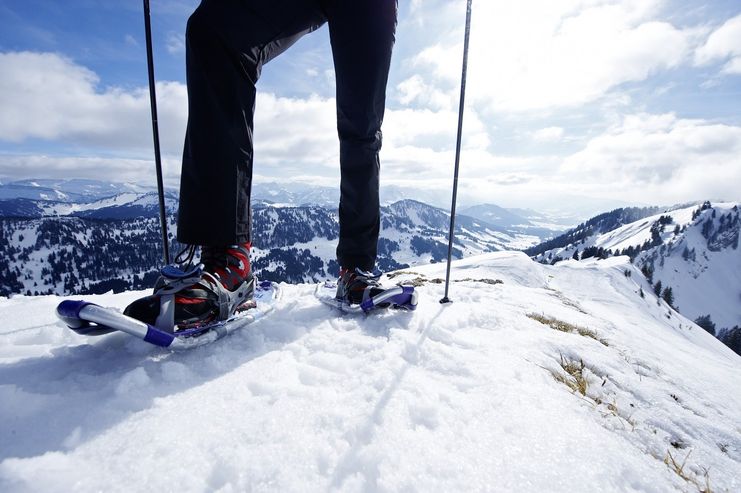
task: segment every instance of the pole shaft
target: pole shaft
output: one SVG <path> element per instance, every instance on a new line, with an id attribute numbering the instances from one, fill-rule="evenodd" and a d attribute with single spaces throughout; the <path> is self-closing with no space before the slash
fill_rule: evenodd
<path id="1" fill-rule="evenodd" d="M 150 100 L 152 120 L 153 136 L 158 192 L 160 217 L 163 251 L 163 257 L 165 264 L 169 264 L 170 260 L 166 212 L 165 205 L 161 158 L 158 125 L 154 69 L 152 43 L 150 12 L 149 0 L 143 0 L 148 70 Z"/>
<path id="2" fill-rule="evenodd" d="M 447 303 L 451 301 L 448 296 L 450 279 L 455 222 L 460 157 L 465 96 L 468 55 L 469 46 L 472 0 L 467 0 L 467 6 L 465 31 L 461 82 L 457 135 L 453 188 L 449 233 L 449 239 L 446 274 L 445 293 L 441 303 Z"/>

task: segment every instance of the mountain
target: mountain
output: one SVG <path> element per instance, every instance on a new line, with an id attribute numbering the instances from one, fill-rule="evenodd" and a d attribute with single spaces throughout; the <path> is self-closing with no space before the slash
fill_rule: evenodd
<path id="1" fill-rule="evenodd" d="M 723 339 L 724 333 L 734 327 L 741 328 L 741 250 L 739 246 L 741 223 L 738 203 L 715 203 L 711 205 L 709 202 L 699 207 L 671 211 L 665 217 L 670 217 L 673 221 L 667 224 L 661 233 L 662 243 L 639 252 L 633 261 L 645 272 L 649 273 L 654 285 L 661 282 L 663 292 L 671 288 L 675 307 L 690 319 L 695 320 L 707 314 L 716 327 L 716 335 Z"/>
<path id="2" fill-rule="evenodd" d="M 540 265 L 521 253 L 497 252 L 453 262 L 450 305 L 440 305 L 445 265 L 426 265 L 382 281 L 389 284 L 406 278 L 419 284 L 420 306 L 414 313 L 344 316 L 314 299 L 315 284 L 282 285 L 283 298 L 271 316 L 218 342 L 191 351 L 167 352 L 124 334 L 85 338 L 59 325 L 53 311 L 60 298 L 53 296 L 0 298 L 0 490 L 7 493 L 36 491 L 511 491 L 539 493 L 712 491 L 733 492 L 741 490 L 741 402 L 739 357 L 647 289 L 647 283 L 626 257 Z M 121 309 L 143 292 L 90 296 L 92 302 Z"/>
<path id="3" fill-rule="evenodd" d="M 509 210 L 493 204 L 481 204 L 474 206 L 461 208 L 460 213 L 483 220 L 493 225 L 501 227 L 509 227 L 525 225 L 531 226 L 530 221 L 519 215 Z"/>
<path id="4" fill-rule="evenodd" d="M 665 210 L 653 208 L 637 209 L 620 209 L 595 217 L 563 235 L 526 250 L 537 261 L 552 263 L 567 259 L 604 258 L 614 255 L 627 255 L 649 280 L 651 288 L 670 300 L 677 310 L 692 320 L 701 320 L 706 329 L 741 352 L 741 250 L 739 244 L 741 221 L 738 203 L 714 203 L 706 202 L 700 205 L 679 206 Z"/>
<path id="5" fill-rule="evenodd" d="M 159 217 L 159 200 L 157 191 L 148 192 L 124 192 L 100 198 L 93 199 L 88 195 L 89 200 L 78 202 L 72 201 L 69 196 L 64 200 L 31 199 L 23 197 L 10 198 L 0 201 L 0 217 L 17 218 L 33 218 L 66 216 L 83 217 L 94 219 L 130 219 L 142 217 Z M 165 191 L 165 206 L 169 214 L 177 211 L 178 198 L 173 192 Z"/>
<path id="6" fill-rule="evenodd" d="M 277 206 L 282 205 L 296 206 L 309 205 L 320 205 L 328 207 L 337 207 L 339 200 L 339 185 L 328 187 L 311 184 L 284 182 L 257 182 L 253 183 L 252 197 L 253 203 L 260 202 Z M 415 188 L 392 185 L 383 185 L 380 190 L 380 200 L 383 205 L 389 205 L 395 202 L 412 198 L 419 201 L 441 208 L 449 208 L 450 194 L 431 190 L 422 190 Z"/>
<path id="7" fill-rule="evenodd" d="M 283 207 L 254 207 L 253 216 L 253 259 L 256 269 L 268 278 L 293 282 L 316 280 L 334 276 L 339 271 L 335 259 L 335 251 L 339 230 L 336 210 L 317 206 Z M 447 211 L 408 198 L 381 208 L 381 228 L 378 249 L 377 268 L 386 271 L 422 264 L 441 262 L 447 259 L 448 231 L 451 217 Z M 497 228 L 477 219 L 461 215 L 456 219 L 456 236 L 453 249 L 454 259 L 499 250 L 524 248 L 538 241 L 537 237 Z"/>
<path id="8" fill-rule="evenodd" d="M 552 238 L 556 234 L 574 224 L 568 219 L 566 221 L 527 209 L 508 209 L 492 204 L 481 204 L 460 209 L 460 213 L 486 222 L 491 225 L 509 230 L 521 232 L 537 236 L 542 239 Z"/>
<path id="9" fill-rule="evenodd" d="M 24 180 L 0 185 L 0 217 L 25 218 L 37 218 L 49 216 L 75 216 L 99 219 L 122 219 L 142 217 L 156 217 L 159 213 L 155 188 L 125 183 L 109 183 L 92 180 Z M 310 186 L 299 183 L 256 182 L 252 191 L 252 203 L 254 208 L 269 207 L 277 208 L 317 206 L 336 209 L 339 202 L 339 191 L 337 187 Z M 536 242 L 551 238 L 555 233 L 564 230 L 563 221 L 555 217 L 530 224 L 526 219 L 504 223 L 492 222 L 481 214 L 467 214 L 464 209 L 458 215 L 475 217 L 497 230 L 522 239 L 512 248 L 524 248 Z M 432 192 L 389 185 L 381 190 L 381 203 L 386 206 L 407 200 L 413 200 L 429 204 L 430 202 L 420 201 L 419 197 L 427 197 L 435 204 L 440 202 L 438 194 Z M 177 210 L 178 191 L 165 188 L 166 209 L 173 213 Z"/>
<path id="10" fill-rule="evenodd" d="M 265 205 L 282 206 L 299 206 L 316 205 L 326 207 L 336 207 L 339 202 L 339 187 L 307 186 L 303 184 L 283 183 L 267 182 L 269 183 L 254 183 L 252 191 L 252 200 L 253 204 L 257 204 L 264 203 Z"/>
<path id="11" fill-rule="evenodd" d="M 75 206 L 66 214 L 61 210 L 56 215 L 67 215 L 95 219 L 133 219 L 143 217 L 159 217 L 159 197 L 156 192 L 137 194 L 125 193 L 87 204 Z M 168 214 L 176 214 L 178 205 L 178 198 L 173 192 L 165 192 L 165 208 Z"/>
<path id="12" fill-rule="evenodd" d="M 656 214 L 663 210 L 658 207 L 649 207 L 645 208 L 622 208 L 598 215 L 582 223 L 563 234 L 525 250 L 528 255 L 534 256 L 537 260 L 543 261 L 547 256 L 547 260 L 568 258 L 564 254 L 569 250 L 572 254 L 578 244 L 583 244 L 591 238 L 594 242 L 600 234 L 609 233 L 618 228 Z M 641 222 L 642 226 L 649 223 Z"/>
<path id="13" fill-rule="evenodd" d="M 34 200 L 34 208 L 27 215 L 16 213 L 0 219 L 0 296 L 22 293 L 39 294 L 101 293 L 110 290 L 140 289 L 153 285 L 161 258 L 157 195 L 150 193 L 127 193 L 83 204 Z M 339 270 L 335 253 L 339 229 L 336 209 L 317 206 L 263 206 L 253 208 L 253 240 L 252 263 L 258 276 L 276 281 L 305 282 L 335 277 Z M 384 272 L 413 265 L 444 261 L 447 257 L 449 214 L 443 210 L 413 200 L 404 200 L 383 208 L 377 267 Z M 505 249 L 524 248 L 538 242 L 538 237 L 502 230 L 475 219 L 460 215 L 457 219 L 453 257 L 457 258 Z M 176 198 L 168 194 L 170 249 L 174 254 L 182 247 L 174 240 L 177 205 Z M 14 199 L 0 203 L 29 203 L 29 199 Z"/>
<path id="14" fill-rule="evenodd" d="M 61 202 L 88 202 L 126 193 L 143 193 L 157 190 L 152 187 L 145 187 L 137 184 L 127 183 L 114 183 L 83 179 L 54 180 L 50 179 L 34 179 L 4 183 L 0 183 L 0 200 L 24 198 L 25 199 Z"/>
<path id="15" fill-rule="evenodd" d="M 583 216 L 572 213 L 535 211 L 536 210 L 525 208 L 507 208 L 505 210 L 524 219 L 530 224 L 542 228 L 555 231 L 563 231 L 572 228 L 582 220 Z"/>

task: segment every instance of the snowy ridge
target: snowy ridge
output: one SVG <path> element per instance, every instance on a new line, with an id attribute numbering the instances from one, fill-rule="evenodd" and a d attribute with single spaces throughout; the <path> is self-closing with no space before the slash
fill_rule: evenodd
<path id="1" fill-rule="evenodd" d="M 52 315 L 57 296 L 0 299 L 0 386 L 0 490 L 5 491 L 509 491 L 528 492 L 697 491 L 732 492 L 741 490 L 741 359 L 707 333 L 651 294 L 648 284 L 626 257 L 541 266 L 520 253 L 498 252 L 455 262 L 450 305 L 440 305 L 444 264 L 419 267 L 384 282 L 416 279 L 420 287 L 420 308 L 417 312 L 363 317 L 341 316 L 312 297 L 314 285 L 284 285 L 285 300 L 272 316 L 213 345 L 181 353 L 163 351 L 121 334 L 87 339 L 59 326 Z M 94 296 L 93 302 L 121 308 L 142 293 Z M 553 318 L 582 330 L 556 331 L 541 321 Z"/>
<path id="2" fill-rule="evenodd" d="M 694 320 L 703 315 L 710 315 L 717 328 L 716 335 L 721 336 L 722 332 L 741 325 L 741 249 L 739 245 L 741 226 L 739 203 L 714 203 L 703 210 L 694 207 L 691 212 L 686 209 L 670 213 L 676 224 L 685 229 L 680 234 L 666 233 L 661 245 L 640 253 L 635 260 L 636 265 L 650 272 L 653 283 L 662 282 L 663 289 L 672 287 L 675 307 L 689 318 Z"/>
<path id="3" fill-rule="evenodd" d="M 87 217 L 97 219 L 126 219 L 142 217 L 157 217 L 159 213 L 158 204 L 158 194 L 154 192 L 126 192 L 90 201 L 35 200 L 24 198 L 19 198 L 0 200 L 0 217 L 21 218 L 61 217 L 72 216 Z M 165 195 L 165 203 L 167 211 L 172 214 L 177 210 L 177 197 L 168 191 Z"/>
<path id="4" fill-rule="evenodd" d="M 0 200 L 23 198 L 35 200 L 70 202 L 89 202 L 125 193 L 144 193 L 153 190 L 153 187 L 146 187 L 131 183 L 112 183 L 95 180 L 83 179 L 69 179 L 63 180 L 41 179 L 25 180 L 4 183 L 0 183 Z"/>
<path id="5" fill-rule="evenodd" d="M 741 215 L 739 204 L 734 202 L 705 203 L 701 205 L 684 206 L 649 216 L 611 230 L 590 235 L 577 242 L 542 252 L 535 256 L 536 261 L 546 262 L 614 255 L 629 255 L 634 263 L 651 281 L 650 289 L 673 299 L 672 304 L 679 311 L 692 320 L 705 316 L 717 327 L 711 332 L 726 341 L 731 331 L 738 330 L 741 339 L 741 256 L 738 239 L 741 234 Z M 741 352 L 741 345 L 734 343 L 732 347 Z"/>

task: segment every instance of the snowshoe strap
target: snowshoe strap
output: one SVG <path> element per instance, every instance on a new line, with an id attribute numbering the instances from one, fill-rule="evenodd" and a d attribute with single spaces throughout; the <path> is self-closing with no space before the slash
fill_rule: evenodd
<path id="1" fill-rule="evenodd" d="M 159 296 L 160 304 L 160 310 L 155 322 L 155 328 L 169 332 L 173 332 L 175 328 L 174 318 L 175 310 L 175 294 L 201 282 L 203 266 L 199 264 L 191 269 L 185 271 L 174 265 L 167 265 L 160 270 L 160 276 L 157 281 L 154 288 L 154 294 Z"/>
<path id="2" fill-rule="evenodd" d="M 231 315 L 231 309 L 230 311 L 231 301 L 230 292 L 226 290 L 218 279 L 208 272 L 204 272 L 202 277 L 207 282 L 200 282 L 200 285 L 215 293 L 218 299 L 218 309 L 219 311 L 218 320 L 227 320 Z"/>
<path id="3" fill-rule="evenodd" d="M 174 294 L 188 288 L 193 285 L 198 283 L 201 279 L 204 265 L 200 264 L 187 271 L 184 271 L 174 265 L 167 265 L 160 270 L 160 276 L 157 281 L 154 288 L 154 295 Z"/>
<path id="4" fill-rule="evenodd" d="M 174 332 L 174 321 L 175 305 L 174 294 L 166 294 L 160 296 L 160 310 L 158 315 L 154 324 L 156 328 L 170 332 Z"/>
<path id="5" fill-rule="evenodd" d="M 200 280 L 197 285 L 213 293 L 217 296 L 218 315 L 218 320 L 226 320 L 234 315 L 238 307 L 242 305 L 253 296 L 256 282 L 256 276 L 250 275 L 248 279 L 232 291 L 227 290 L 219 280 L 215 276 L 208 272 L 204 272 Z"/>

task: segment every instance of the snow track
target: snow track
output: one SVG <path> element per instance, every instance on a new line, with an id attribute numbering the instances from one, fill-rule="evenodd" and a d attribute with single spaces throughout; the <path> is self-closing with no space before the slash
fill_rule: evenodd
<path id="1" fill-rule="evenodd" d="M 0 491 L 599 491 L 697 491 L 709 482 L 713 492 L 741 490 L 741 359 L 709 334 L 670 310 L 644 287 L 645 299 L 638 296 L 638 272 L 627 278 L 622 271 L 634 268 L 621 259 L 542 266 L 517 253 L 497 253 L 460 261 L 455 264 L 451 306 L 438 305 L 444 287 L 432 281 L 443 274 L 444 266 L 425 266 L 392 280 L 424 278 L 417 312 L 343 316 L 315 300 L 312 285 L 284 286 L 284 301 L 273 315 L 211 345 L 180 353 L 158 349 L 121 333 L 90 340 L 54 324 L 55 297 L 18 297 L 0 300 L 0 392 Z M 533 318 L 538 314 L 591 330 L 599 338 L 555 330 Z M 564 362 L 584 362 L 579 373 L 586 383 L 585 394 L 570 389 Z M 123 307 L 139 293 L 94 298 L 98 304 Z M 671 460 L 685 467 L 678 473 Z"/>

